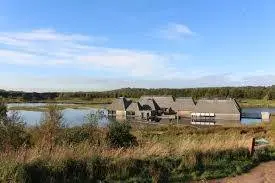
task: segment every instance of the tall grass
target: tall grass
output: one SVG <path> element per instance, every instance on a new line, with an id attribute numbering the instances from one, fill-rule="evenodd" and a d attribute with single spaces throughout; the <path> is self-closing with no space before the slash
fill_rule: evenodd
<path id="1" fill-rule="evenodd" d="M 189 180 L 199 180 L 204 179 L 219 178 L 227 176 L 234 176 L 247 171 L 256 165 L 260 162 L 275 159 L 274 149 L 266 149 L 259 151 L 251 158 L 247 149 L 236 149 L 234 150 L 198 152 L 190 152 L 177 156 L 171 156 L 161 157 L 155 156 L 143 158 L 124 158 L 104 157 L 95 154 L 86 158 L 82 157 L 70 157 L 58 159 L 50 159 L 46 156 L 41 157 L 30 161 L 24 162 L 7 158 L 0 160 L 0 181 L 5 182 L 90 182 L 102 181 L 111 182 L 121 181 L 126 182 L 181 182 Z"/>

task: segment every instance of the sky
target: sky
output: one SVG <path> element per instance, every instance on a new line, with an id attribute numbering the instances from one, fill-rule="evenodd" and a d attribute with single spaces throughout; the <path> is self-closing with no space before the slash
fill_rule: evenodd
<path id="1" fill-rule="evenodd" d="M 180 88 L 201 87 L 262 85 L 266 86 L 275 84 L 275 0 L 232 0 L 228 1 L 212 0 L 203 1 L 199 0 L 140 0 L 136 1 L 122 0 L 113 1 L 109 0 L 49 0 L 45 1 L 29 0 L 0 0 L 0 88 L 7 90 L 40 91 L 98 91 L 129 87 L 156 88 Z"/>

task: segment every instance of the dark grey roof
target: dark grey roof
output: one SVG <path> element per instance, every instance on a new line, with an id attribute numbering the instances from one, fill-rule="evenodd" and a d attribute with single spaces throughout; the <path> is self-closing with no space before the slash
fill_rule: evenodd
<path id="1" fill-rule="evenodd" d="M 174 102 L 174 100 L 173 96 L 142 96 L 139 101 L 141 102 L 148 99 L 153 99 L 157 104 L 160 108 L 170 108 Z"/>
<path id="2" fill-rule="evenodd" d="M 146 102 L 145 101 L 142 105 L 142 110 L 159 110 L 159 107 L 157 103 L 152 99 L 147 99 Z"/>
<path id="3" fill-rule="evenodd" d="M 121 111 L 125 111 L 130 104 L 132 103 L 131 100 L 124 98 L 126 97 L 121 97 L 116 99 L 108 106 L 108 107 L 109 110 L 118 111 L 116 110 Z"/>
<path id="4" fill-rule="evenodd" d="M 240 108 L 238 104 L 235 99 L 228 99 L 226 100 L 199 100 L 196 105 L 194 112 L 203 113 L 215 113 L 232 114 L 240 114 Z"/>
<path id="5" fill-rule="evenodd" d="M 128 107 L 126 110 L 129 111 L 138 111 L 142 110 L 142 108 L 139 102 L 132 102 Z"/>
<path id="6" fill-rule="evenodd" d="M 175 111 L 193 111 L 195 109 L 195 105 L 194 101 L 192 97 L 183 97 L 181 98 L 176 98 L 175 102 L 172 105 L 172 109 Z"/>
<path id="7" fill-rule="evenodd" d="M 147 97 L 141 97 L 139 101 L 140 104 L 142 108 L 142 110 L 159 110 L 160 108 L 156 102 L 155 103 L 154 99 Z"/>

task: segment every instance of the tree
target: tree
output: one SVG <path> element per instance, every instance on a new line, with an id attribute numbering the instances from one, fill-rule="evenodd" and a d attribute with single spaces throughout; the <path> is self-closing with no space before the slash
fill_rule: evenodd
<path id="1" fill-rule="evenodd" d="M 268 91 L 264 98 L 264 100 L 272 100 L 272 96 L 270 91 Z"/>

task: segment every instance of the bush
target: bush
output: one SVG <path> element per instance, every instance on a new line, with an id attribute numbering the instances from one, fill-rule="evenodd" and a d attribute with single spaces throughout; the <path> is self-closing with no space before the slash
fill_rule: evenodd
<path id="1" fill-rule="evenodd" d="M 93 126 L 87 125 L 82 125 L 84 126 L 79 126 L 68 128 L 61 129 L 60 134 L 58 137 L 57 142 L 59 144 L 71 145 L 75 145 L 83 142 L 87 142 L 92 145 L 98 145 L 106 143 L 104 141 L 105 134 L 103 130 L 99 128 L 94 128 Z"/>
<path id="2" fill-rule="evenodd" d="M 115 121 L 112 121 L 108 126 L 109 130 L 108 130 L 106 139 L 108 143 L 111 147 L 128 147 L 130 146 L 137 145 L 137 141 L 135 136 L 134 136 L 130 133 L 131 127 L 129 123 L 127 122 L 123 122 L 123 123 Z"/>
<path id="3" fill-rule="evenodd" d="M 23 122 L 18 112 L 12 111 L 11 112 L 9 116 L 5 113 L 7 113 L 7 107 L 4 103 L 0 103 L 0 121 L 1 119 L 0 128 L 0 150 L 6 150 L 10 149 L 14 150 L 19 148 L 24 145 L 29 146 L 30 144 L 30 136 L 26 131 L 25 127 L 25 123 Z"/>
<path id="4" fill-rule="evenodd" d="M 39 133 L 40 137 L 38 137 L 41 141 L 41 145 L 44 146 L 50 146 L 51 148 L 57 143 L 58 139 L 58 137 L 62 128 L 65 127 L 63 120 L 63 115 L 61 111 L 59 109 L 57 105 L 49 105 L 48 104 L 47 109 L 44 113 L 44 115 L 39 128 Z"/>
<path id="5" fill-rule="evenodd" d="M 2 101 L 0 101 L 0 121 L 1 123 L 7 119 L 7 108 L 6 104 Z"/>
<path id="6" fill-rule="evenodd" d="M 85 124 L 86 126 L 90 126 L 96 128 L 99 126 L 99 121 L 103 119 L 104 117 L 104 111 L 102 110 L 98 110 L 94 112 L 91 112 L 85 116 Z"/>

